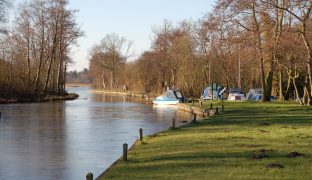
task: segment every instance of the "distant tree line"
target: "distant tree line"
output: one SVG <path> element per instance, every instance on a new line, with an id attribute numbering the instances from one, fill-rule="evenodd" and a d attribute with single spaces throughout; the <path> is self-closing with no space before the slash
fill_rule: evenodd
<path id="1" fill-rule="evenodd" d="M 76 40 L 83 35 L 77 24 L 75 15 L 77 11 L 68 9 L 68 0 L 30 0 L 20 6 L 12 28 L 7 29 L 1 34 L 0 71 L 0 97 L 16 97 L 27 96 L 39 98 L 49 95 L 61 95 L 65 93 L 65 77 L 68 64 L 71 63 L 70 54 L 71 47 L 76 44 Z M 0 6 L 4 5 L 0 2 Z"/>
<path id="2" fill-rule="evenodd" d="M 66 73 L 66 83 L 91 83 L 92 81 L 89 74 L 89 70 L 86 68 L 82 69 L 84 70 L 77 72 L 79 71 L 73 70 L 75 71 L 70 71 Z"/>
<path id="3" fill-rule="evenodd" d="M 311 0 L 231 0 L 218 0 L 212 11 L 197 21 L 183 21 L 175 25 L 167 21 L 153 29 L 153 38 L 151 50 L 144 52 L 136 61 L 126 62 L 125 39 L 114 35 L 109 35 L 98 45 L 92 49 L 90 63 L 90 72 L 95 79 L 94 84 L 96 88 L 115 89 L 123 84 L 133 91 L 161 93 L 167 87 L 181 89 L 188 96 L 199 96 L 205 86 L 212 83 L 219 83 L 229 87 L 239 87 L 246 91 L 254 87 L 263 88 L 263 101 L 269 101 L 271 94 L 276 95 L 281 100 L 286 100 L 298 98 L 302 104 L 311 105 L 312 89 L 312 23 L 311 18 L 312 4 Z"/>

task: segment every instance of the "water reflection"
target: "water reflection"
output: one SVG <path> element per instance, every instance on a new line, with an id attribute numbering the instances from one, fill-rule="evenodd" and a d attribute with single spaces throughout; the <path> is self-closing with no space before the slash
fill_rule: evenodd
<path id="1" fill-rule="evenodd" d="M 137 137 L 139 128 L 143 128 L 145 135 L 150 134 L 167 129 L 171 124 L 171 119 L 176 116 L 178 121 L 191 119 L 188 113 L 176 112 L 176 107 L 159 107 L 147 106 L 139 102 L 140 99 L 130 97 L 95 94 L 89 92 L 89 88 L 73 88 L 68 91 L 74 91 L 80 94 L 80 99 L 73 101 L 34 104 L 20 104 L 0 105 L 0 112 L 2 112 L 2 117 L 0 120 L 0 179 L 84 179 L 86 172 L 92 172 L 97 176 L 119 157 L 122 152 L 122 144 L 126 142 L 132 144 Z"/>

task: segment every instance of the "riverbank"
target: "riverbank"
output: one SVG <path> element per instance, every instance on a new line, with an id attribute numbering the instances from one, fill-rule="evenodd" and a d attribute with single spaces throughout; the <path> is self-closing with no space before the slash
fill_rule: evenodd
<path id="1" fill-rule="evenodd" d="M 142 142 L 136 142 L 133 148 L 128 155 L 129 162 L 124 162 L 120 160 L 109 169 L 100 179 L 201 179 L 205 178 L 216 179 L 312 179 L 312 154 L 310 150 L 312 147 L 312 117 L 310 108 L 290 103 L 225 102 L 225 113 L 209 118 L 196 124 L 192 124 L 178 128 L 174 130 L 170 129 L 166 131 L 150 136 L 145 137 Z M 204 102 L 204 108 L 209 108 L 210 104 Z M 215 106 L 220 106 L 220 102 L 216 102 Z"/>
<path id="2" fill-rule="evenodd" d="M 25 103 L 40 102 L 55 101 L 72 100 L 76 99 L 80 96 L 78 94 L 74 93 L 69 93 L 61 96 L 57 95 L 49 95 L 45 97 L 40 98 L 32 97 L 19 97 L 5 98 L 1 98 L 0 96 L 0 104 L 17 103 Z"/>
<path id="3" fill-rule="evenodd" d="M 92 83 L 66 83 L 65 86 L 68 87 L 92 87 Z"/>
<path id="4" fill-rule="evenodd" d="M 152 99 L 153 99 L 158 95 L 154 94 L 148 94 L 148 95 L 141 92 L 124 91 L 119 92 L 117 91 L 104 90 L 98 89 L 94 89 L 90 91 L 93 91 L 91 92 L 105 94 L 116 95 L 123 96 L 136 97 L 141 98 L 145 100 L 145 102 L 149 102 L 148 103 L 152 101 Z"/>

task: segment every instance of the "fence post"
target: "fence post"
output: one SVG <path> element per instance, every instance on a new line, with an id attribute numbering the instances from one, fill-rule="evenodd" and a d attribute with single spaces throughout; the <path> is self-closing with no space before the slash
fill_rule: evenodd
<path id="1" fill-rule="evenodd" d="M 196 123 L 196 115 L 198 114 L 194 113 L 193 114 L 193 121 L 191 122 Z"/>
<path id="2" fill-rule="evenodd" d="M 139 130 L 139 138 L 141 142 L 143 139 L 143 129 L 141 127 Z"/>
<path id="3" fill-rule="evenodd" d="M 128 145 L 129 144 L 125 143 L 123 145 L 123 161 L 127 161 L 129 159 L 127 159 Z"/>
<path id="4" fill-rule="evenodd" d="M 93 180 L 93 174 L 92 173 L 88 173 L 86 176 L 86 180 Z"/>
<path id="5" fill-rule="evenodd" d="M 213 109 L 213 104 L 211 102 L 210 107 L 210 109 Z"/>
<path id="6" fill-rule="evenodd" d="M 172 118 L 172 128 L 175 129 L 175 118 Z"/>

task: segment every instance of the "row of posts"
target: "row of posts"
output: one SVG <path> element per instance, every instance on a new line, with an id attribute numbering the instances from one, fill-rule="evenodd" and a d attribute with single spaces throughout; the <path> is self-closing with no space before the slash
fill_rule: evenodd
<path id="1" fill-rule="evenodd" d="M 123 161 L 127 162 L 128 160 L 128 145 L 129 144 L 125 143 L 123 145 Z M 142 141 L 143 141 L 143 130 L 141 127 L 139 130 L 139 140 Z M 92 173 L 88 173 L 86 176 L 86 180 L 93 180 L 93 175 Z M 172 120 L 172 128 L 175 129 L 176 127 L 176 121 L 174 117 Z M 193 118 L 192 122 L 195 123 L 196 123 L 197 115 L 196 113 L 193 113 Z M 216 112 L 217 114 L 219 110 L 217 106 L 216 108 Z M 222 105 L 222 113 L 224 110 L 224 105 Z M 210 108 L 212 110 L 213 105 L 211 103 Z M 1 111 L 0 113 L 0 119 L 1 117 Z"/>
<path id="2" fill-rule="evenodd" d="M 210 110 L 214 109 L 213 108 L 213 104 L 211 102 L 210 106 Z M 224 111 L 224 105 L 222 103 L 221 107 L 223 113 Z M 200 105 L 202 108 L 203 104 L 203 101 L 200 101 Z M 216 111 L 217 113 L 219 108 L 217 107 L 216 107 Z"/>
<path id="3" fill-rule="evenodd" d="M 128 161 L 128 156 L 127 158 L 128 150 L 128 145 L 129 144 L 125 143 L 123 145 L 123 161 Z M 139 130 L 139 140 L 142 141 L 143 141 L 143 130 L 141 127 Z"/>

